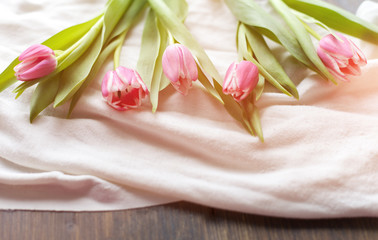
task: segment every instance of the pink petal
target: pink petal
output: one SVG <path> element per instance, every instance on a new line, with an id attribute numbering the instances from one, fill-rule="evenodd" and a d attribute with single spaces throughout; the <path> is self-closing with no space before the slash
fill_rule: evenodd
<path id="1" fill-rule="evenodd" d="M 225 78 L 223 84 L 223 91 L 226 95 L 231 87 L 233 82 L 233 80 L 235 77 L 237 63 L 235 62 L 233 62 L 229 67 L 227 71 L 226 72 Z"/>
<path id="2" fill-rule="evenodd" d="M 182 56 L 183 61 L 182 62 L 183 66 L 180 68 L 185 71 L 185 77 L 190 79 L 190 81 L 196 81 L 198 78 L 198 72 L 197 65 L 193 57 L 193 56 L 189 50 L 189 49 L 182 45 L 180 45 L 179 48 L 181 51 L 183 58 Z"/>
<path id="3" fill-rule="evenodd" d="M 182 61 L 182 57 L 180 60 L 180 51 L 177 50 L 177 46 L 175 45 L 171 45 L 166 48 L 162 58 L 162 63 L 163 71 L 164 73 L 171 82 L 176 82 L 179 80 L 181 69 L 181 65 L 183 65 Z"/>
<path id="4" fill-rule="evenodd" d="M 188 94 L 188 90 L 192 85 L 192 81 L 198 80 L 198 74 L 197 65 L 193 56 L 189 50 L 183 45 L 179 44 L 175 44 L 167 47 L 163 55 L 162 64 L 164 73 L 171 82 L 174 88 L 179 92 L 184 95 Z"/>
<path id="5" fill-rule="evenodd" d="M 223 83 L 223 92 L 226 94 L 230 94 L 236 101 L 240 101 L 246 98 L 250 93 L 256 86 L 258 82 L 258 69 L 256 65 L 251 62 L 247 61 L 242 61 L 239 63 L 232 63 L 228 69 L 226 73 L 225 79 Z"/>
<path id="6" fill-rule="evenodd" d="M 109 95 L 109 91 L 111 90 L 112 81 L 114 73 L 114 71 L 108 71 L 105 75 L 102 82 L 101 88 L 103 97 L 105 98 Z"/>
<path id="7" fill-rule="evenodd" d="M 54 71 L 56 67 L 57 63 L 56 59 L 54 57 L 50 57 L 48 58 L 41 58 L 37 59 L 25 60 L 20 64 L 19 65 L 21 66 L 16 66 L 15 69 L 16 73 L 15 74 L 18 80 L 20 80 L 27 81 L 32 80 L 46 76 Z"/>
<path id="8" fill-rule="evenodd" d="M 354 63 L 351 59 L 350 61 L 350 63 L 347 67 L 343 68 L 340 68 L 340 69 L 344 74 L 349 75 L 360 75 L 361 73 L 361 71 L 359 65 Z"/>
<path id="9" fill-rule="evenodd" d="M 55 56 L 54 51 L 48 47 L 40 44 L 35 44 L 26 49 L 19 57 L 19 60 L 22 61 L 27 59 L 30 58 L 46 57 L 51 55 Z"/>
<path id="10" fill-rule="evenodd" d="M 121 66 L 120 66 L 115 70 L 117 73 L 117 74 L 121 80 L 122 80 L 123 84 L 131 85 L 132 81 L 132 80 L 134 77 L 134 71 L 131 69 Z"/>
<path id="11" fill-rule="evenodd" d="M 243 91 L 249 92 L 257 85 L 258 81 L 258 70 L 256 66 L 252 62 L 246 61 L 242 61 L 238 64 L 236 74 L 238 81 L 239 88 Z"/>
<path id="12" fill-rule="evenodd" d="M 354 56 L 353 59 L 356 64 L 358 63 L 361 66 L 363 66 L 367 64 L 367 60 L 365 56 L 361 50 L 352 42 L 351 43 L 353 47 L 354 52 Z"/>
<path id="13" fill-rule="evenodd" d="M 341 73 L 340 68 L 335 59 L 333 58 L 325 52 L 324 52 L 322 48 L 318 48 L 317 51 L 317 53 L 319 57 L 327 68 L 333 70 L 331 71 L 338 72 L 340 74 L 342 74 L 342 71 Z"/>
<path id="14" fill-rule="evenodd" d="M 319 42 L 319 46 L 325 51 L 331 53 L 340 55 L 344 57 L 349 58 L 353 57 L 353 50 L 351 45 L 349 41 L 346 37 L 341 34 L 336 33 L 339 38 L 341 38 L 342 41 L 339 40 L 331 34 L 328 35 L 322 38 Z"/>

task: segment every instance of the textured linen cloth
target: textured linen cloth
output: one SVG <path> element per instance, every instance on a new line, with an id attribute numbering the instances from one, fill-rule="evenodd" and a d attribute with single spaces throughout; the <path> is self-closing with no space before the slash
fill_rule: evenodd
<path id="1" fill-rule="evenodd" d="M 219 103 L 196 85 L 185 98 L 170 87 L 162 92 L 158 112 L 152 115 L 148 101 L 140 110 L 123 112 L 114 111 L 102 99 L 100 85 L 103 74 L 112 68 L 112 61 L 108 61 L 94 83 L 86 91 L 70 119 L 64 117 L 69 106 L 47 109 L 33 124 L 29 123 L 30 90 L 16 100 L 11 87 L 0 94 L 0 209 L 68 210 L 83 211 L 127 209 L 184 200 L 214 207 L 257 214 L 306 218 L 368 216 L 378 216 L 378 46 L 355 40 L 368 57 L 368 63 L 362 70 L 362 76 L 352 78 L 350 83 L 341 83 L 337 86 L 328 83 L 302 67 L 287 54 L 280 54 L 280 59 L 288 73 L 299 85 L 300 100 L 296 100 L 279 93 L 265 93 L 259 103 L 265 143 L 249 135 L 224 109 Z M 0 67 L 1 71 L 21 52 L 32 44 L 41 42 L 64 28 L 90 19 L 103 8 L 105 0 L 13 0 L 0 2 Z M 223 77 L 231 62 L 237 59 L 235 43 L 236 20 L 222 1 L 206 0 L 189 0 L 189 13 L 186 24 L 195 37 L 205 49 Z M 135 68 L 140 48 L 140 39 L 143 28 L 143 22 L 132 30 L 123 48 L 121 65 Z M 378 3 L 366 0 L 358 10 L 358 15 L 378 25 Z M 274 47 L 275 53 L 283 53 L 282 48 Z"/>

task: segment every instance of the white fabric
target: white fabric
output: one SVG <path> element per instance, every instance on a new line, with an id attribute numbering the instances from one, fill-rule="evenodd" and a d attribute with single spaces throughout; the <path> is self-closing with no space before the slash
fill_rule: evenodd
<path id="1" fill-rule="evenodd" d="M 102 99 L 99 86 L 103 74 L 113 66 L 108 62 L 94 84 L 87 90 L 70 120 L 64 118 L 67 108 L 47 109 L 33 124 L 29 124 L 29 104 L 31 91 L 27 91 L 16 101 L 10 88 L 0 94 L 0 209 L 72 210 L 81 211 L 126 209 L 184 200 L 215 207 L 251 213 L 279 216 L 309 218 L 349 216 L 378 216 L 378 78 L 378 46 L 362 42 L 360 46 L 369 59 L 360 77 L 354 77 L 350 83 L 342 83 L 337 86 L 330 84 L 302 68 L 285 54 L 281 59 L 290 76 L 297 80 L 304 79 L 297 88 L 302 98 L 298 101 L 277 93 L 266 93 L 259 102 L 265 143 L 247 134 L 241 126 L 225 112 L 222 106 L 198 87 L 193 88 L 187 97 L 183 97 L 170 87 L 162 93 L 158 112 L 152 115 L 148 102 L 138 111 L 118 112 L 108 107 Z M 104 0 L 13 0 L 0 2 L 0 70 L 4 69 L 19 53 L 31 44 L 41 42 L 60 30 L 91 18 L 103 8 Z M 231 62 L 236 60 L 235 38 L 236 20 L 222 1 L 189 0 L 190 9 L 186 24 L 207 52 L 222 76 Z M 143 24 L 139 24 L 131 33 L 122 52 L 121 65 L 135 67 L 138 55 Z M 378 24 L 378 4 L 367 0 L 358 10 L 359 15 Z"/>

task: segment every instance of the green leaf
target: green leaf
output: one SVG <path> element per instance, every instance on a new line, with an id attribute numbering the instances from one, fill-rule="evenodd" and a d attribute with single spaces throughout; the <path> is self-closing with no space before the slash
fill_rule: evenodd
<path id="1" fill-rule="evenodd" d="M 243 24 L 239 25 L 237 36 L 238 34 L 237 42 L 239 54 L 241 54 L 243 59 L 245 59 L 253 63 L 258 67 L 259 73 L 265 77 L 272 85 L 282 92 L 288 95 L 289 96 L 293 96 L 290 92 L 283 87 L 265 68 L 256 60 L 252 54 L 251 48 L 248 46 L 246 36 L 246 29 Z M 272 71 L 275 72 L 275 70 Z"/>
<path id="2" fill-rule="evenodd" d="M 241 123 L 244 128 L 252 135 L 254 136 L 254 131 L 253 133 L 252 127 L 249 122 L 245 117 L 245 112 L 239 104 L 229 95 L 225 95 L 222 90 L 222 87 L 218 82 L 214 81 L 214 87 L 216 91 L 217 91 L 223 102 L 223 104 L 227 112 L 236 120 Z"/>
<path id="3" fill-rule="evenodd" d="M 122 17 L 130 5 L 131 4 L 131 0 L 112 0 L 106 10 L 104 16 L 104 20 L 102 36 L 102 42 L 104 45 L 106 41 L 112 32 L 115 28 Z"/>
<path id="4" fill-rule="evenodd" d="M 294 9 L 310 16 L 318 20 L 327 25 L 327 26 L 336 30 L 361 39 L 378 45 L 378 26 L 366 21 L 343 9 L 326 2 L 317 0 L 283 0 L 290 8 Z"/>
<path id="5" fill-rule="evenodd" d="M 170 85 L 170 82 L 168 78 L 166 77 L 164 73 L 162 73 L 160 84 L 160 91 L 164 90 L 164 89 Z"/>
<path id="6" fill-rule="evenodd" d="M 251 120 L 252 127 L 256 134 L 259 138 L 261 142 L 264 142 L 264 140 L 262 128 L 259 114 L 259 110 L 256 105 L 253 104 L 253 107 L 252 112 L 250 118 L 250 122 Z"/>
<path id="7" fill-rule="evenodd" d="M 65 50 L 70 46 L 76 42 L 85 35 L 102 16 L 103 15 L 100 15 L 86 22 L 72 26 L 59 32 L 42 43 L 42 44 L 47 46 L 54 50 Z"/>
<path id="8" fill-rule="evenodd" d="M 314 68 L 312 63 L 307 57 L 292 32 L 284 26 L 284 25 L 269 14 L 253 0 L 224 0 L 236 18 L 240 21 L 245 24 L 253 27 L 260 33 L 282 44 L 294 57 L 307 66 L 312 69 Z"/>
<path id="9" fill-rule="evenodd" d="M 32 81 L 24 81 L 16 87 L 13 91 L 13 93 L 17 93 L 16 99 L 28 88 L 34 86 L 34 85 L 40 83 L 38 82 L 43 82 L 50 79 L 58 73 L 54 72 L 49 75 Z"/>
<path id="10" fill-rule="evenodd" d="M 97 59 L 99 52 L 101 48 L 101 39 L 97 38 L 91 47 L 73 64 L 62 72 L 62 81 L 55 99 L 54 103 L 54 107 L 60 106 L 70 99 L 76 92 L 80 87 L 87 77 L 91 70 L 94 63 Z"/>
<path id="11" fill-rule="evenodd" d="M 17 79 L 16 79 L 14 70 L 13 70 L 16 65 L 20 63 L 17 56 L 17 58 L 13 60 L 11 64 L 0 74 L 0 92 L 1 92 L 16 82 L 17 82 Z"/>
<path id="12" fill-rule="evenodd" d="M 109 5 L 105 12 L 104 16 L 104 20 L 102 30 L 101 38 L 96 38 L 94 42 L 90 47 L 77 61 L 63 72 L 61 84 L 54 102 L 54 107 L 60 106 L 69 100 L 79 89 L 87 77 L 91 70 L 93 65 L 97 59 L 103 46 L 120 19 L 127 9 L 131 1 L 119 0 L 113 0 Z"/>
<path id="13" fill-rule="evenodd" d="M 169 6 L 169 7 L 173 13 L 175 13 L 177 18 L 179 18 L 182 22 L 186 19 L 188 12 L 188 5 L 186 1 L 184 0 L 164 0 L 166 5 Z"/>
<path id="14" fill-rule="evenodd" d="M 331 30 L 328 26 L 314 18 L 308 15 L 302 13 L 293 9 L 291 9 L 291 12 L 300 20 L 305 23 L 315 24 L 323 28 L 328 32 L 334 35 L 334 37 L 340 40 L 340 39 L 337 35 L 333 33 L 332 28 Z M 306 29 L 308 30 L 306 26 L 305 24 Z"/>
<path id="15" fill-rule="evenodd" d="M 147 2 L 147 0 L 139 0 L 137 1 L 133 1 L 129 7 L 126 12 L 119 21 L 119 22 L 111 34 L 110 38 L 109 36 L 108 42 L 112 41 L 124 32 L 129 30 L 134 23 L 135 23 L 138 16 L 141 13 Z"/>
<path id="16" fill-rule="evenodd" d="M 215 89 L 209 80 L 210 77 L 206 75 L 202 69 L 202 68 L 197 62 L 198 76 L 198 81 L 204 86 L 208 93 L 212 95 L 212 96 L 218 100 L 223 103 L 223 98 L 219 95 L 219 91 Z M 214 84 L 215 86 L 215 81 Z M 218 85 L 220 85 L 219 83 Z"/>
<path id="17" fill-rule="evenodd" d="M 52 103 L 53 103 L 55 97 L 58 89 L 59 87 L 59 79 L 60 81 L 59 75 L 54 75 L 49 77 L 51 78 L 45 81 L 41 82 L 40 82 L 33 93 L 31 101 L 30 118 L 30 122 L 32 122 L 39 114 L 42 111 Z"/>
<path id="18" fill-rule="evenodd" d="M 144 29 L 142 37 L 140 52 L 137 64 L 137 70 L 138 72 L 150 91 L 151 91 L 151 88 L 156 61 L 158 57 L 159 53 L 160 43 L 160 37 L 158 29 L 156 24 L 156 17 L 154 11 L 150 10 L 145 21 Z"/>
<path id="19" fill-rule="evenodd" d="M 292 96 L 298 99 L 298 92 L 294 83 L 290 79 L 279 62 L 277 60 L 267 45 L 265 41 L 261 35 L 252 28 L 245 25 L 241 24 L 239 28 L 241 35 L 240 37 L 247 39 L 249 45 L 258 61 L 264 69 L 263 73 L 265 71 L 269 73 L 269 75 L 264 75 L 269 82 L 274 86 L 279 85 L 278 89 L 280 90 L 285 89 L 284 93 L 288 92 Z"/>
<path id="20" fill-rule="evenodd" d="M 94 79 L 97 77 L 97 74 L 101 68 L 103 63 L 116 48 L 121 42 L 119 37 L 117 39 L 109 43 L 103 50 L 97 59 L 95 63 L 92 68 L 91 72 L 82 84 L 79 89 L 74 95 L 71 100 L 70 105 L 69 111 L 67 117 L 70 117 L 82 94 L 92 81 Z"/>
<path id="21" fill-rule="evenodd" d="M 164 0 L 167 5 L 171 10 L 172 12 L 176 14 L 177 18 L 184 22 L 187 16 L 188 12 L 188 5 L 186 1 L 184 0 L 176 1 L 178 0 Z M 169 79 L 166 77 L 164 73 L 163 73 L 161 78 L 160 81 L 160 91 L 166 88 L 170 83 Z M 174 39 L 170 33 L 168 33 L 168 36 L 166 48 L 169 44 L 174 44 Z M 160 27 L 159 28 L 159 29 L 163 27 L 161 23 L 159 22 Z"/>
<path id="22" fill-rule="evenodd" d="M 245 122 L 247 122 L 250 129 L 254 136 L 258 136 L 261 142 L 264 142 L 263 132 L 259 115 L 259 111 L 255 103 L 256 96 L 253 95 L 255 94 L 251 94 L 245 99 L 240 102 L 241 105 L 244 111 L 243 114 L 243 118 Z"/>
<path id="23" fill-rule="evenodd" d="M 156 25 L 158 29 L 160 42 L 159 50 L 154 69 L 152 81 L 151 83 L 150 98 L 152 106 L 152 112 L 156 111 L 158 106 L 159 92 L 161 90 L 162 84 L 162 79 L 165 78 L 164 74 L 162 70 L 162 57 L 164 53 L 166 47 L 168 43 L 168 33 L 166 30 L 159 21 L 158 22 L 157 20 Z"/>
<path id="24" fill-rule="evenodd" d="M 56 34 L 45 41 L 42 44 L 47 46 L 55 50 L 63 50 L 65 49 L 80 39 L 98 20 L 102 16 L 100 15 L 86 22 L 72 26 Z M 17 80 L 14 76 L 14 72 L 13 68 L 20 62 L 17 57 L 4 71 L 0 76 L 0 92 L 2 91 L 17 81 Z M 23 90 L 18 92 L 17 98 L 26 88 L 24 87 L 29 87 L 33 85 L 39 81 L 37 80 L 33 80 L 33 84 L 28 83 L 23 85 L 21 83 Z"/>
<path id="25" fill-rule="evenodd" d="M 182 22 L 176 15 L 167 5 L 163 0 L 149 0 L 150 5 L 159 19 L 162 23 L 168 30 L 178 42 L 186 46 L 197 59 L 202 68 L 206 69 L 207 73 L 211 76 L 211 79 L 215 79 L 217 82 L 222 83 L 221 77 L 213 64 L 203 49 L 200 45 L 191 34 L 190 32 Z"/>
<path id="26" fill-rule="evenodd" d="M 59 56 L 58 57 L 58 65 L 56 71 L 60 72 L 64 70 L 68 67 L 70 66 L 80 58 L 90 46 L 96 38 L 100 31 L 101 31 L 103 22 L 103 17 L 101 17 L 83 37 L 76 42 L 68 49 L 64 51 L 64 53 Z"/>
<path id="27" fill-rule="evenodd" d="M 255 99 L 257 101 L 259 100 L 262 95 L 264 89 L 265 83 L 265 79 L 260 73 L 259 75 L 259 80 L 257 85 L 253 91 L 254 95 L 256 96 Z"/>
<path id="28" fill-rule="evenodd" d="M 334 77 L 328 70 L 317 55 L 314 45 L 309 34 L 304 26 L 300 20 L 293 14 L 288 6 L 281 0 L 270 0 L 270 2 L 278 13 L 283 17 L 295 35 L 300 45 L 304 51 L 310 61 L 315 65 L 317 69 L 316 71 L 325 78 L 330 80 L 334 83 L 337 84 L 337 83 Z"/>
<path id="29" fill-rule="evenodd" d="M 75 107 L 80 99 L 82 94 L 96 76 L 102 66 L 104 62 L 108 57 L 117 47 L 121 45 L 124 38 L 120 35 L 124 33 L 126 34 L 131 27 L 137 19 L 137 16 L 142 12 L 143 8 L 147 1 L 148 0 L 141 0 L 139 1 L 135 1 L 131 4 L 129 8 L 120 21 L 112 33 L 108 40 L 108 42 L 101 52 L 99 56 L 93 66 L 87 78 L 86 78 L 72 98 L 69 111 L 67 117 L 70 117 Z"/>

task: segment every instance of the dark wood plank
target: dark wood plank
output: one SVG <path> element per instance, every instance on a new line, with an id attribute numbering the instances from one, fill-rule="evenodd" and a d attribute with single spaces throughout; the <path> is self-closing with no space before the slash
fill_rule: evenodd
<path id="1" fill-rule="evenodd" d="M 347 240 L 378 239 L 378 218 L 331 219 L 323 220 L 308 220 L 276 218 L 239 213 L 206 207 L 184 202 L 160 206 L 131 210 L 107 212 L 54 212 L 32 211 L 0 211 L 0 240 L 72 240 L 96 239 L 103 240 L 130 239 L 168 239 L 257 239 L 262 240 L 275 239 L 286 240 L 290 239 L 309 240 Z M 362 0 L 328 0 L 354 13 Z"/>
<path id="2" fill-rule="evenodd" d="M 1 240 L 31 239 L 40 240 L 70 240 L 95 239 L 104 240 L 127 239 L 160 239 L 164 240 L 177 239 L 277 239 L 283 240 L 292 239 L 352 240 L 369 239 L 378 239 L 378 218 L 370 218 L 311 220 L 289 219 L 259 216 L 215 209 L 184 202 L 167 205 L 123 211 L 86 213 L 64 212 L 1 211 L 0 215 L 1 228 L 0 235 Z"/>

